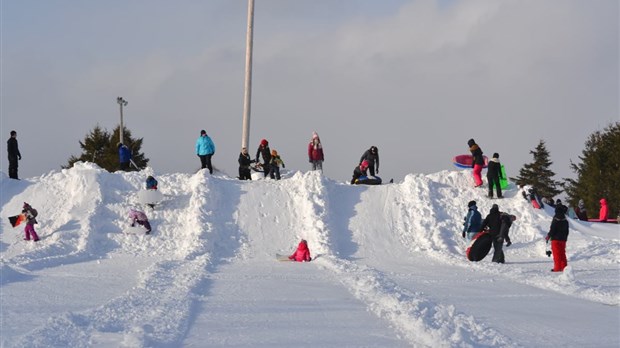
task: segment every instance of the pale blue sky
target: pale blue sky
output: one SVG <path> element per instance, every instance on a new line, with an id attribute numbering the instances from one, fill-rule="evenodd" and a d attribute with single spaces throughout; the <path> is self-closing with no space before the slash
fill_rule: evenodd
<path id="1" fill-rule="evenodd" d="M 264 137 L 280 152 L 289 169 L 308 170 L 306 147 L 313 130 L 320 133 L 326 152 L 325 174 L 333 179 L 348 180 L 363 151 L 374 144 L 380 148 L 382 177 L 400 179 L 406 174 L 453 169 L 451 157 L 467 152 L 467 140 L 474 137 L 488 156 L 497 151 L 511 176 L 532 157 L 528 152 L 545 139 L 558 177 L 570 176 L 569 160 L 577 161 L 588 135 L 619 119 L 618 54 L 618 2 L 614 0 L 480 0 L 462 1 L 256 0 L 253 90 L 250 153 Z M 144 137 L 144 151 L 156 173 L 193 172 L 200 166 L 192 147 L 201 129 L 206 129 L 217 145 L 214 165 L 236 176 L 241 129 L 247 0 L 178 1 L 34 1 L 2 0 L 1 133 L 8 139 L 10 130 L 17 129 L 21 152 L 20 177 L 36 176 L 58 168 L 80 152 L 78 142 L 97 124 L 110 130 L 119 123 L 117 95 L 130 101 L 125 111 L 125 123 L 135 137 Z M 6 144 L 3 140 L 0 151 L 6 154 Z M 0 166 L 6 172 L 6 155 Z"/>

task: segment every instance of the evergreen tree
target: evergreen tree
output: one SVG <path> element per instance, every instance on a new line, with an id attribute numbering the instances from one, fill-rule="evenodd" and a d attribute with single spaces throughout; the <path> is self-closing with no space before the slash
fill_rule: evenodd
<path id="1" fill-rule="evenodd" d="M 597 217 L 600 206 L 599 202 L 602 197 L 607 199 L 610 217 L 615 217 L 620 207 L 620 121 L 608 126 L 603 132 L 598 131 L 590 135 L 579 158 L 581 163 L 576 164 L 571 161 L 571 168 L 577 175 L 576 179 L 565 179 L 565 187 L 569 204 L 575 206 L 579 200 L 583 199 L 590 217 Z"/>
<path id="2" fill-rule="evenodd" d="M 561 183 L 552 179 L 555 175 L 555 173 L 549 169 L 552 163 L 549 159 L 550 155 L 543 140 L 541 140 L 535 150 L 530 150 L 530 154 L 533 154 L 534 162 L 524 165 L 519 172 L 519 176 L 515 178 L 510 178 L 518 185 L 529 185 L 533 186 L 541 197 L 553 198 L 554 197 L 562 192 L 558 187 L 561 187 Z"/>
<path id="3" fill-rule="evenodd" d="M 78 141 L 82 150 L 82 154 L 78 157 L 72 155 L 69 159 L 67 165 L 61 168 L 71 168 L 75 162 L 79 161 L 88 162 L 92 162 L 104 169 L 111 172 L 115 171 L 119 169 L 119 159 L 118 146 L 120 138 L 120 126 L 116 126 L 112 134 L 98 125 L 88 134 L 87 134 L 83 141 Z M 124 127 L 124 142 L 130 150 L 132 154 L 132 159 L 139 169 L 147 167 L 149 160 L 140 152 L 143 141 L 143 138 L 137 139 L 133 139 L 129 130 Z M 136 170 L 135 166 L 131 165 L 130 170 Z"/>

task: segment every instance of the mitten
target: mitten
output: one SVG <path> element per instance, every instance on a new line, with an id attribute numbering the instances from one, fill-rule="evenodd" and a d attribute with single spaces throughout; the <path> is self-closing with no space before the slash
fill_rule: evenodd
<path id="1" fill-rule="evenodd" d="M 548 234 L 545 238 L 545 239 L 547 243 L 550 239 L 550 237 Z"/>

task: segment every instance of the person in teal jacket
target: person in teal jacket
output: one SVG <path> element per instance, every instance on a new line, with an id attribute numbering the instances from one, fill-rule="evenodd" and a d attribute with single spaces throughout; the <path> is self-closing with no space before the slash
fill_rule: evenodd
<path id="1" fill-rule="evenodd" d="M 211 175 L 213 171 L 211 159 L 215 152 L 215 146 L 212 140 L 207 134 L 205 130 L 201 130 L 200 136 L 196 142 L 196 155 L 200 158 L 201 162 L 201 168 L 208 168 Z"/>

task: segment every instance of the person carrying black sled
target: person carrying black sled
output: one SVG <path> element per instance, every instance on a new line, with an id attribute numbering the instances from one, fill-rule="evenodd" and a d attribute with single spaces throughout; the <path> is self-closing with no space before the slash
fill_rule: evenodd
<path id="1" fill-rule="evenodd" d="M 481 226 L 481 230 L 488 229 L 488 233 L 491 235 L 493 242 L 494 254 L 491 262 L 501 263 L 505 262 L 504 258 L 504 254 L 502 249 L 503 245 L 503 239 L 500 235 L 500 232 L 502 223 L 501 214 L 499 208 L 497 204 L 493 204 L 493 205 L 489 213 L 483 221 Z"/>
<path id="2" fill-rule="evenodd" d="M 493 198 L 493 190 L 494 185 L 497 193 L 497 198 L 503 198 L 501 189 L 500 180 L 502 178 L 501 169 L 501 165 L 499 159 L 499 154 L 494 152 L 492 159 L 489 161 L 487 169 L 488 193 L 489 198 Z"/>

